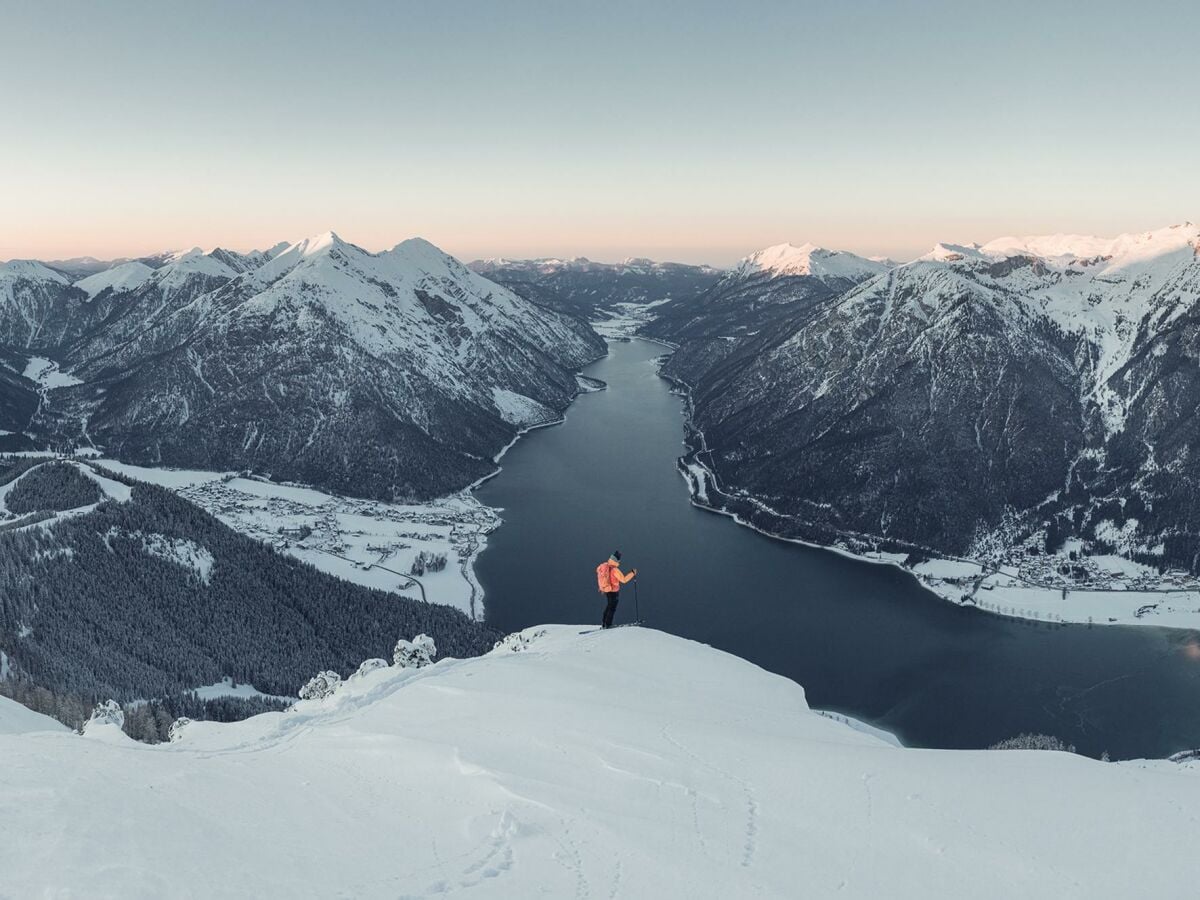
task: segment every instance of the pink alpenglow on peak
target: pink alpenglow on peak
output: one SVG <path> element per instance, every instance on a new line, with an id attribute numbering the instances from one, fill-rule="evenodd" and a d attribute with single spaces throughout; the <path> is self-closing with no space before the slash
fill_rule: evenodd
<path id="1" fill-rule="evenodd" d="M 736 274 L 744 276 L 765 273 L 772 277 L 795 276 L 811 276 L 819 278 L 845 278 L 857 281 L 885 272 L 892 267 L 885 261 L 871 260 L 846 251 L 827 250 L 808 242 L 796 247 L 788 242 L 763 249 L 743 259 L 734 270 Z"/>

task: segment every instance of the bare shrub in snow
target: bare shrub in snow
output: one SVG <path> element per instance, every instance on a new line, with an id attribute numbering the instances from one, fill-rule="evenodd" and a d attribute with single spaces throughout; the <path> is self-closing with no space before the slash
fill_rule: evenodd
<path id="1" fill-rule="evenodd" d="M 167 738 L 169 742 L 176 742 L 182 738 L 182 732 L 185 727 L 190 724 L 192 720 L 186 717 L 179 717 L 173 721 L 168 730 L 168 736 Z"/>
<path id="2" fill-rule="evenodd" d="M 398 642 L 394 650 L 393 659 L 395 665 L 402 668 L 420 668 L 431 664 L 437 652 L 433 639 L 424 634 L 419 634 L 413 638 L 412 642 L 402 639 Z"/>
<path id="3" fill-rule="evenodd" d="M 340 685 L 342 681 L 341 676 L 336 672 L 327 670 L 319 673 L 307 682 L 299 691 L 299 698 L 304 699 L 323 699 L 332 695 Z"/>
<path id="4" fill-rule="evenodd" d="M 1076 749 L 1074 745 L 1067 744 L 1057 737 L 1045 734 L 1023 733 L 1013 737 L 993 744 L 989 749 L 994 750 L 1043 750 L 1075 753 Z"/>
<path id="5" fill-rule="evenodd" d="M 375 670 L 388 667 L 387 660 L 380 658 L 373 658 L 363 661 L 350 679 L 358 679 Z"/>
<path id="6" fill-rule="evenodd" d="M 512 652 L 521 652 L 527 649 L 536 640 L 546 634 L 546 630 L 542 629 L 532 633 L 517 632 L 508 635 L 494 645 L 493 650 L 506 649 Z"/>

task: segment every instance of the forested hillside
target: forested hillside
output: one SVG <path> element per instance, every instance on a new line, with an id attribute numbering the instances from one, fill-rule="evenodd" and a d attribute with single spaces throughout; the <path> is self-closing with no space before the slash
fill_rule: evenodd
<path id="1" fill-rule="evenodd" d="M 34 516 L 15 520 L 0 535 L 0 649 L 6 654 L 9 677 L 26 685 L 22 690 L 9 683 L 7 694 L 39 686 L 51 713 L 108 698 L 124 701 L 170 696 L 229 677 L 270 694 L 293 695 L 312 674 L 329 668 L 348 675 L 364 658 L 388 656 L 398 639 L 423 632 L 433 636 L 444 656 L 470 656 L 491 648 L 496 635 L 459 612 L 440 605 L 422 603 L 339 580 L 235 532 L 194 505 L 157 486 L 131 482 L 78 463 L 21 463 L 24 473 L 10 478 L 0 505 L 18 493 L 20 510 L 34 510 Z M 89 504 L 62 513 L 67 498 Z M 103 501 L 91 509 L 98 496 L 87 491 L 100 485 Z M 40 517 L 40 524 L 15 528 Z"/>

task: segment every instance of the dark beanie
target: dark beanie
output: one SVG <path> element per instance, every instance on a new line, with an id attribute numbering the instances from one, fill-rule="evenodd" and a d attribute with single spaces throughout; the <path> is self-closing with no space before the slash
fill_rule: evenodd
<path id="1" fill-rule="evenodd" d="M 612 558 L 617 561 L 621 561 L 621 554 L 619 550 L 615 550 L 612 554 Z"/>

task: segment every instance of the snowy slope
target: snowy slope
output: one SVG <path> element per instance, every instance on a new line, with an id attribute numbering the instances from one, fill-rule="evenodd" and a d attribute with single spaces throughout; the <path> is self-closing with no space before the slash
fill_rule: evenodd
<path id="1" fill-rule="evenodd" d="M 68 732 L 67 727 L 47 716 L 34 712 L 6 697 L 0 697 L 0 736 L 23 735 L 41 732 Z"/>
<path id="2" fill-rule="evenodd" d="M 1195 887 L 1194 838 L 1200 783 L 1196 769 L 1165 762 L 1108 764 L 1054 752 L 909 751 L 809 711 L 801 688 L 737 658 L 647 629 L 580 635 L 578 627 L 551 626 L 523 652 L 495 651 L 486 657 L 415 670 L 379 669 L 345 685 L 334 697 L 229 725 L 192 722 L 172 745 L 136 745 L 110 727 L 76 734 L 0 734 L 0 866 L 6 891 L 16 896 L 75 894 L 97 897 L 429 897 L 460 893 L 481 897 L 750 897 L 971 898 L 1191 896 Z"/>
<path id="3" fill-rule="evenodd" d="M 109 288 L 114 292 L 130 291 L 139 287 L 152 276 L 155 270 L 141 262 L 130 261 L 96 273 L 75 283 L 76 287 L 84 291 L 90 299 Z"/>

